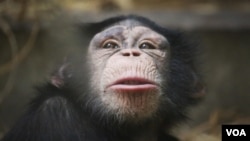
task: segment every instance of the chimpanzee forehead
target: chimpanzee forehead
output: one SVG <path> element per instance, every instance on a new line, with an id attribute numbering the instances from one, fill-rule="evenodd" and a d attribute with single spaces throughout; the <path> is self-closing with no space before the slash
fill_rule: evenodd
<path id="1" fill-rule="evenodd" d="M 112 35 L 120 34 L 126 30 L 130 30 L 137 29 L 138 34 L 139 33 L 152 32 L 152 31 L 156 33 L 158 33 L 152 29 L 139 21 L 135 19 L 126 19 L 121 21 L 120 21 L 113 24 L 107 27 L 102 31 L 101 32 L 107 35 L 111 35 L 114 34 Z"/>
<path id="2" fill-rule="evenodd" d="M 121 21 L 115 24 L 116 25 L 120 25 L 128 27 L 128 28 L 131 27 L 131 28 L 137 26 L 144 26 L 142 23 L 137 20 L 133 19 L 128 19 Z"/>
<path id="3" fill-rule="evenodd" d="M 118 38 L 120 37 L 121 39 L 132 38 L 136 39 L 143 36 L 146 37 L 163 41 L 166 40 L 165 37 L 149 28 L 142 25 L 137 24 L 139 25 L 128 26 L 123 24 L 119 24 L 117 25 L 113 25 L 113 26 L 106 29 L 102 31 L 98 34 L 97 33 L 98 37 L 105 38 Z"/>
<path id="4" fill-rule="evenodd" d="M 139 21 L 135 19 L 127 19 L 123 20 L 116 22 L 112 24 L 111 24 L 103 29 L 103 31 L 112 27 L 117 26 L 121 26 L 129 28 L 132 28 L 138 26 L 145 26 L 146 27 L 144 24 Z"/>

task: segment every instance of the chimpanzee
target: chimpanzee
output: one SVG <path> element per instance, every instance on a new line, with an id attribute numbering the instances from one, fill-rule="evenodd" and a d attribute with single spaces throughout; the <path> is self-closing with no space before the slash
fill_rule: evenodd
<path id="1" fill-rule="evenodd" d="M 198 47 L 189 43 L 183 33 L 165 28 L 144 17 L 133 15 L 128 15 L 109 18 L 98 23 L 84 24 L 81 28 L 81 32 L 84 38 L 90 38 L 88 46 L 82 46 L 83 50 L 80 60 L 74 61 L 70 61 L 61 65 L 51 78 L 51 81 L 37 88 L 38 96 L 31 102 L 30 107 L 27 112 L 4 137 L 1 141 L 177 141 L 178 139 L 171 135 L 171 128 L 178 123 L 186 119 L 186 115 L 187 107 L 196 103 L 203 92 L 203 88 L 199 72 L 196 63 L 196 59 Z"/>

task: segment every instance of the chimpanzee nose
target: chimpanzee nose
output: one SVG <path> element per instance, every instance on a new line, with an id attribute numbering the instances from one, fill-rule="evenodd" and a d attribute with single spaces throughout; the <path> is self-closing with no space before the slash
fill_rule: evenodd
<path id="1" fill-rule="evenodd" d="M 137 49 L 125 49 L 122 51 L 122 55 L 125 56 L 135 56 L 136 57 L 141 55 L 141 52 Z"/>

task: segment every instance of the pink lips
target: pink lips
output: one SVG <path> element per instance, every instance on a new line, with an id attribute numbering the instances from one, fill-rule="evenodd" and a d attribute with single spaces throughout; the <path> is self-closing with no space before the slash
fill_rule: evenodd
<path id="1" fill-rule="evenodd" d="M 135 77 L 126 77 L 128 78 L 123 78 L 116 81 L 107 87 L 107 88 L 115 90 L 128 91 L 145 91 L 155 89 L 157 88 L 157 84 L 154 82 L 143 78 Z"/>

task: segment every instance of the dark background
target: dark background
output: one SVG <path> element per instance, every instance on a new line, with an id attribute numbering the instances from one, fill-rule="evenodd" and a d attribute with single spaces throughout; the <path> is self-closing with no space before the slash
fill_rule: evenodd
<path id="1" fill-rule="evenodd" d="M 219 141 L 221 134 L 220 127 L 222 123 L 235 124 L 250 124 L 250 93 L 249 89 L 250 85 L 250 4 L 249 0 L 184 0 L 7 0 L 0 0 L 0 138 L 9 129 L 25 110 L 30 99 L 35 96 L 34 91 L 34 86 L 42 83 L 48 80 L 51 72 L 59 62 L 69 54 L 81 53 L 82 42 L 84 42 L 84 37 L 76 36 L 75 31 L 66 25 L 69 23 L 78 24 L 82 22 L 99 21 L 107 17 L 115 15 L 133 13 L 145 16 L 156 21 L 163 26 L 182 30 L 187 32 L 189 37 L 199 43 L 202 48 L 202 56 L 199 58 L 202 63 L 201 67 L 206 85 L 206 95 L 204 101 L 196 107 L 191 109 L 190 116 L 190 120 L 187 124 L 183 124 L 176 128 L 176 134 L 185 141 Z"/>

